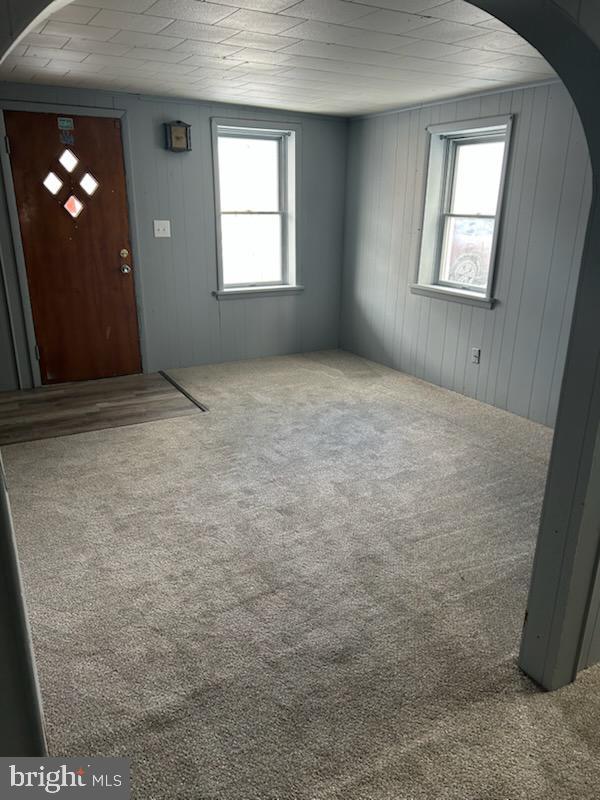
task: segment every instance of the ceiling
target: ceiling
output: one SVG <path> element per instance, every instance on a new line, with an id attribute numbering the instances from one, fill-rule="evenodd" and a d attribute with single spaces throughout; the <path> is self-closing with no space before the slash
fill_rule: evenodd
<path id="1" fill-rule="evenodd" d="M 554 76 L 553 70 L 530 45 L 499 21 L 462 0 L 210 0 L 76 0 L 50 16 L 17 44 L 0 66 L 0 80 L 92 88 L 247 104 L 310 112 L 353 115 L 545 80 Z"/>

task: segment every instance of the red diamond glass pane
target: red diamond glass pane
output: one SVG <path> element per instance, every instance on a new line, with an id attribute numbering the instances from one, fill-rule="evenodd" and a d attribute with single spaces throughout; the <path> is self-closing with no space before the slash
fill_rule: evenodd
<path id="1" fill-rule="evenodd" d="M 75 196 L 71 195 L 67 200 L 64 205 L 64 207 L 69 214 L 74 218 L 77 218 L 83 209 L 83 205 L 79 199 Z"/>

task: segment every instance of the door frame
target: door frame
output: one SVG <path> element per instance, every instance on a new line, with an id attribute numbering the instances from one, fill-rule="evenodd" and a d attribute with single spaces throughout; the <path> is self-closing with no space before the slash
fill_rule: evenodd
<path id="1" fill-rule="evenodd" d="M 3 253 L 4 257 L 13 263 L 6 265 L 0 259 L 6 291 L 7 303 L 11 324 L 12 344 L 20 389 L 38 388 L 43 385 L 36 350 L 37 346 L 25 259 L 8 145 L 1 148 L 0 157 L 0 167 L 5 188 L 6 209 L 13 247 L 11 253 Z M 0 137 L 7 143 L 4 111 L 19 111 L 120 119 L 121 125 L 121 139 L 123 154 L 130 236 L 134 267 L 134 285 L 138 324 L 138 333 L 142 372 L 146 371 L 145 366 L 147 362 L 144 331 L 145 327 L 142 303 L 141 276 L 139 265 L 139 239 L 132 181 L 133 167 L 130 133 L 126 109 L 94 107 L 31 101 L 0 100 Z M 19 297 L 10 296 L 8 289 L 11 284 L 5 273 L 7 266 L 15 273 Z M 16 314 L 21 318 L 23 333 L 21 347 L 16 327 Z"/>

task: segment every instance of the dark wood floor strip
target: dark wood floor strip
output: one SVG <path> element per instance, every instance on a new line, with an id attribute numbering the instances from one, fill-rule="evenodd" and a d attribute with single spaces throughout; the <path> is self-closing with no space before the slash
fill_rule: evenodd
<path id="1" fill-rule="evenodd" d="M 198 403 L 184 392 L 179 391 L 169 379 L 157 373 L 152 373 L 68 384 L 55 385 L 26 391 L 0 393 L 0 446 L 39 439 L 51 438 L 90 431 L 124 426 L 200 413 Z"/>

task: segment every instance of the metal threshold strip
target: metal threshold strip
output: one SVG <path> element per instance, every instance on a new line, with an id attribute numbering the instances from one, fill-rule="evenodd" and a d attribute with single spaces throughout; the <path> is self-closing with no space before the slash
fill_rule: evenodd
<path id="1" fill-rule="evenodd" d="M 159 370 L 159 374 L 192 403 L 203 412 L 209 411 L 209 408 L 194 397 L 177 381 L 165 371 Z"/>

